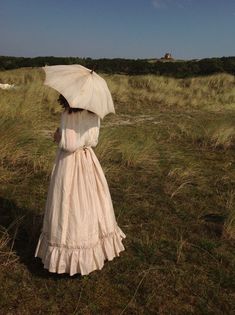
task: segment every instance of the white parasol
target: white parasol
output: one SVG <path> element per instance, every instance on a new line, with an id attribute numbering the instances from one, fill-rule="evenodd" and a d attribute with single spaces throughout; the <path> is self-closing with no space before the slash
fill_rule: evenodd
<path id="1" fill-rule="evenodd" d="M 42 67 L 46 74 L 44 85 L 50 86 L 56 90 L 65 97 L 71 107 L 76 108 L 81 108 L 92 111 L 102 118 L 109 113 L 115 113 L 114 105 L 110 91 L 105 80 L 95 72 L 83 66 L 76 64 L 71 65 L 60 65 L 48 66 Z"/>

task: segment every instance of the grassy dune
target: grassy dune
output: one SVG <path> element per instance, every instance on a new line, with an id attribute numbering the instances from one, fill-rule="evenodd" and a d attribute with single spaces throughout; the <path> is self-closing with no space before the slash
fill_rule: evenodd
<path id="1" fill-rule="evenodd" d="M 235 146 L 235 76 L 223 74 L 200 78 L 177 79 L 154 76 L 144 76 L 102 75 L 107 81 L 115 101 L 116 115 L 107 115 L 102 122 L 98 145 L 94 150 L 102 166 L 109 184 L 118 223 L 128 237 L 124 241 L 125 250 L 120 257 L 106 263 L 102 271 L 96 271 L 85 277 L 53 274 L 44 269 L 40 259 L 33 257 L 42 222 L 50 174 L 55 155 L 56 146 L 52 140 L 52 134 L 59 123 L 61 108 L 56 102 L 58 93 L 42 84 L 44 75 L 40 68 L 10 70 L 0 73 L 0 80 L 4 83 L 14 83 L 18 88 L 6 91 L 0 89 L 0 284 L 0 314 L 128 314 L 159 314 L 163 315 L 204 314 L 234 314 L 235 261 L 234 251 L 235 239 L 235 174 L 234 170 Z"/>

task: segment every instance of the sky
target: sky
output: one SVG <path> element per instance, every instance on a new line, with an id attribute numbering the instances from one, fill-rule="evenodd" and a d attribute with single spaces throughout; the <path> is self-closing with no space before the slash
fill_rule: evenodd
<path id="1" fill-rule="evenodd" d="M 214 57 L 235 56 L 235 0 L 90 0 L 0 0 L 0 55 L 29 57 L 46 56 L 105 58 L 160 58 L 166 53 L 171 53 L 174 58 L 188 60 Z"/>

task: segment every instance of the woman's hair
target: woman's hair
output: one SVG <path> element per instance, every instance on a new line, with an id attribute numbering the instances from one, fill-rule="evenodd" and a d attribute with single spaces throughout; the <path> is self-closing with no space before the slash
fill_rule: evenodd
<path id="1" fill-rule="evenodd" d="M 81 108 L 74 108 L 70 107 L 69 103 L 68 102 L 65 97 L 61 94 L 60 94 L 58 99 L 57 100 L 64 109 L 70 114 L 74 112 L 82 111 L 85 109 Z M 88 112 L 93 113 L 93 112 L 88 110 Z"/>

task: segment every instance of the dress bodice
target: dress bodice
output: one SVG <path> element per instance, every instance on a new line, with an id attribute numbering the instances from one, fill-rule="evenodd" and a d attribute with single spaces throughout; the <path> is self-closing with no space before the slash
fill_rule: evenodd
<path id="1" fill-rule="evenodd" d="M 88 146 L 95 147 L 98 143 L 99 132 L 100 126 L 100 117 L 94 113 L 91 113 L 86 110 L 75 112 L 70 114 L 66 111 L 63 112 L 61 116 L 61 125 L 60 123 L 61 139 L 59 145 L 60 148 L 66 151 L 71 152 L 75 152 L 79 148 L 84 146 Z"/>

